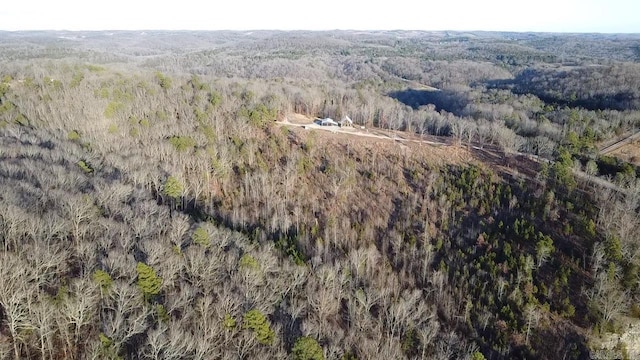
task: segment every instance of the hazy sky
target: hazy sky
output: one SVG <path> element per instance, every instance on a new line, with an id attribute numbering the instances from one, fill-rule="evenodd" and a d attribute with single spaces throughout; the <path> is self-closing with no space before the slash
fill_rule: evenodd
<path id="1" fill-rule="evenodd" d="M 407 29 L 430 30 L 489 30 L 512 31 L 592 32 L 627 32 L 640 33 L 640 0 L 453 0 L 430 1 L 422 0 L 392 0 L 388 1 L 338 0 L 297 1 L 289 0 L 226 0 L 218 1 L 196 0 L 115 0 L 103 1 L 81 0 L 9 0 L 0 5 L 0 30 L 37 30 L 41 29 L 68 30 L 132 30 L 155 29 L 206 30 L 231 29 L 235 30 L 278 29 L 286 30 L 297 29 L 324 30 L 331 29 Z"/>

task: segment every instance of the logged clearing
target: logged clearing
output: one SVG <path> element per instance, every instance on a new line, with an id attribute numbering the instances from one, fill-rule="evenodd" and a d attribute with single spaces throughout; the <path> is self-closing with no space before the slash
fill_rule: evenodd
<path id="1" fill-rule="evenodd" d="M 451 139 L 446 137 L 440 137 L 428 135 L 422 136 L 408 132 L 378 128 L 369 128 L 355 124 L 352 126 L 323 126 L 319 124 L 321 119 L 302 114 L 289 114 L 281 121 L 276 121 L 276 124 L 280 125 L 300 127 L 306 130 L 320 130 L 335 134 L 346 134 L 354 136 L 376 139 L 388 140 L 408 143 L 412 142 L 417 143 L 428 144 L 436 146 L 451 145 Z"/>
<path id="2" fill-rule="evenodd" d="M 516 154 L 508 155 L 493 145 L 482 148 L 475 146 L 457 145 L 448 137 L 426 136 L 400 131 L 393 131 L 377 128 L 367 128 L 356 125 L 352 127 L 322 126 L 317 124 L 313 117 L 302 114 L 289 114 L 281 121 L 275 123 L 281 126 L 287 126 L 303 138 L 311 135 L 325 143 L 337 146 L 346 142 L 349 146 L 368 148 L 374 147 L 378 150 L 394 150 L 401 149 L 407 154 L 418 155 L 430 164 L 439 165 L 454 164 L 483 163 L 502 173 L 532 179 L 536 177 L 539 166 L 539 162 L 523 154 Z"/>
<path id="3" fill-rule="evenodd" d="M 623 160 L 634 164 L 635 165 L 640 166 L 640 140 L 637 140 L 631 143 L 626 144 L 621 147 L 610 153 L 611 156 L 614 156 Z"/>
<path id="4" fill-rule="evenodd" d="M 281 121 L 277 121 L 276 124 L 288 127 L 302 137 L 311 134 L 324 142 L 344 143 L 346 141 L 351 145 L 368 147 L 373 145 L 380 150 L 395 148 L 400 148 L 405 151 L 420 155 L 430 163 L 439 165 L 468 163 L 475 158 L 466 147 L 453 146 L 450 139 L 431 136 L 422 137 L 408 132 L 386 130 L 378 128 L 367 128 L 356 125 L 352 127 L 322 126 L 316 123 L 314 118 L 303 114 L 292 114 L 287 116 Z"/>
<path id="5" fill-rule="evenodd" d="M 355 148 L 362 148 L 366 149 L 373 148 L 381 152 L 400 149 L 407 154 L 411 154 L 418 155 L 430 164 L 439 165 L 468 163 L 474 159 L 470 152 L 464 147 L 451 146 L 444 144 L 435 144 L 428 142 L 416 142 L 394 141 L 390 137 L 360 135 L 356 132 L 336 131 L 338 132 L 324 131 L 321 126 L 319 131 L 315 128 L 290 127 L 291 130 L 304 139 L 309 136 L 314 136 L 316 140 L 331 146 L 337 146 L 346 144 Z"/>
<path id="6" fill-rule="evenodd" d="M 506 174 L 512 178 L 525 179 L 529 181 L 538 181 L 542 158 L 519 152 L 507 154 L 497 146 L 491 145 L 481 147 L 476 144 L 457 144 L 450 138 L 429 135 L 425 136 L 403 131 L 394 131 L 377 128 L 367 128 L 356 125 L 352 127 L 322 126 L 318 124 L 318 120 L 303 114 L 292 114 L 275 123 L 281 126 L 287 126 L 301 137 L 312 136 L 326 144 L 338 147 L 346 143 L 355 148 L 374 149 L 385 151 L 396 151 L 400 149 L 406 155 L 416 155 L 430 164 L 441 166 L 449 164 L 483 164 L 502 174 Z M 640 141 L 636 140 L 613 151 L 611 155 L 633 163 L 638 164 L 640 157 Z M 616 185 L 603 179 L 590 177 L 580 171 L 576 171 L 575 175 L 585 181 L 596 183 L 601 187 L 616 190 L 620 190 Z"/>

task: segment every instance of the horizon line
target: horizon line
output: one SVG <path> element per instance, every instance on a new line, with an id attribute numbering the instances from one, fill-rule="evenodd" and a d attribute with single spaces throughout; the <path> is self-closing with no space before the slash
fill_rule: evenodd
<path id="1" fill-rule="evenodd" d="M 640 35 L 640 32 L 618 32 L 596 31 L 552 31 L 530 30 L 484 30 L 478 29 L 474 30 L 434 29 L 404 29 L 400 28 L 378 29 L 357 29 L 353 28 L 349 29 L 345 28 L 321 29 L 270 29 L 266 28 L 256 29 L 165 29 L 158 28 L 133 29 L 62 29 L 22 29 L 14 30 L 0 29 L 0 32 L 11 32 L 15 33 L 22 32 L 112 32 L 271 32 L 347 32 L 414 32 L 437 33 L 442 32 L 465 33 L 508 33 L 531 34 L 553 34 L 576 35 Z"/>

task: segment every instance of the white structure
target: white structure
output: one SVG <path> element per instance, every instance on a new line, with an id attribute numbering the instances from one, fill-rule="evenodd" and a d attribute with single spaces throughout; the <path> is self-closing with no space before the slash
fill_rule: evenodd
<path id="1" fill-rule="evenodd" d="M 340 126 L 343 127 L 351 127 L 353 126 L 353 122 L 348 116 L 344 116 L 340 123 Z"/>
<path id="2" fill-rule="evenodd" d="M 332 119 L 330 118 L 320 119 L 320 125 L 323 126 L 339 126 L 339 124 Z"/>

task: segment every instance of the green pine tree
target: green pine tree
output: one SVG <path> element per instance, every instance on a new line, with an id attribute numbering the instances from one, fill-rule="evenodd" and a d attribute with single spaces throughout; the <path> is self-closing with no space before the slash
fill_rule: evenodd
<path id="1" fill-rule="evenodd" d="M 323 350 L 316 340 L 310 337 L 305 337 L 297 338 L 292 350 L 293 360 L 324 360 L 324 355 Z"/>
<path id="2" fill-rule="evenodd" d="M 195 230 L 192 236 L 192 239 L 194 243 L 204 247 L 208 247 L 211 245 L 211 241 L 209 235 L 207 231 L 204 227 L 201 226 Z"/>
<path id="3" fill-rule="evenodd" d="M 170 176 L 165 183 L 163 189 L 163 193 L 171 198 L 176 199 L 180 198 L 182 194 L 183 190 L 183 186 L 180 181 L 176 178 L 172 176 Z"/>
<path id="4" fill-rule="evenodd" d="M 259 342 L 264 345 L 272 345 L 275 337 L 275 333 L 271 328 L 268 320 L 265 315 L 256 309 L 252 309 L 245 314 L 243 321 L 243 326 L 245 329 L 249 329 L 253 331 L 258 341 Z"/>
<path id="5" fill-rule="evenodd" d="M 162 283 L 162 279 L 156 274 L 155 270 L 146 264 L 138 261 L 136 269 L 138 274 L 138 279 L 137 283 L 143 293 L 148 300 L 151 297 L 159 294 Z"/>
<path id="6" fill-rule="evenodd" d="M 111 287 L 113 283 L 113 280 L 110 275 L 106 272 L 102 270 L 96 270 L 93 274 L 92 278 L 94 282 L 98 284 L 100 287 L 102 292 L 107 292 Z"/>

